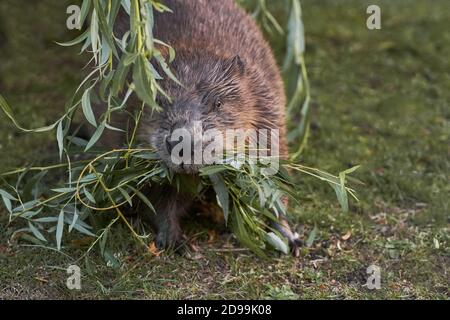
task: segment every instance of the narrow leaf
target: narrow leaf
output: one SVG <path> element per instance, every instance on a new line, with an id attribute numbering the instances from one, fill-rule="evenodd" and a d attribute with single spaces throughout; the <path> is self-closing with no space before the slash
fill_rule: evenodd
<path id="1" fill-rule="evenodd" d="M 90 98 L 90 90 L 86 90 L 83 94 L 82 99 L 82 109 L 87 121 L 95 127 L 97 127 L 97 125 L 94 113 L 92 109 Z"/>
<path id="2" fill-rule="evenodd" d="M 56 230 L 56 234 L 57 248 L 59 251 L 61 248 L 61 243 L 63 234 L 64 220 L 64 210 L 61 210 L 60 214 L 59 214 L 57 226 Z"/>

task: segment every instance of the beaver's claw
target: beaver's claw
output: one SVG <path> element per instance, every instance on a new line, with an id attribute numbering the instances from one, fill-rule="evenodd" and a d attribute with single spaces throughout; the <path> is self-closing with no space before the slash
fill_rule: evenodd
<path id="1" fill-rule="evenodd" d="M 303 243 L 299 237 L 298 233 L 296 232 L 294 233 L 293 233 L 291 238 L 288 238 L 288 240 L 292 255 L 295 257 L 299 257 L 300 255 L 300 249 L 303 244 Z"/>
<path id="2" fill-rule="evenodd" d="M 184 237 L 181 232 L 178 231 L 180 230 L 177 230 L 172 232 L 162 231 L 158 232 L 155 241 L 156 246 L 159 250 L 163 250 L 167 249 L 172 250 L 177 253 L 182 254 L 184 251 Z"/>

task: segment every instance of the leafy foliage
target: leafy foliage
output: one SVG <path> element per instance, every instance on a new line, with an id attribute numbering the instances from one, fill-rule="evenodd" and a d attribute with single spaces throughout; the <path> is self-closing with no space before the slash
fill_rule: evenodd
<path id="1" fill-rule="evenodd" d="M 167 95 L 157 83 L 163 75 L 178 83 L 169 66 L 176 54 L 170 46 L 153 37 L 153 11 L 167 12 L 171 10 L 156 0 L 124 0 L 118 1 L 84 0 L 81 11 L 81 24 L 90 16 L 89 26 L 77 39 L 60 45 L 69 46 L 82 44 L 82 51 L 91 50 L 93 69 L 77 89 L 72 99 L 67 103 L 65 114 L 52 125 L 31 130 L 23 128 L 16 121 L 5 99 L 0 96 L 0 107 L 16 126 L 25 132 L 55 131 L 61 162 L 55 165 L 23 168 L 2 174 L 3 184 L 0 195 L 10 217 L 10 224 L 19 220 L 24 222 L 24 227 L 16 231 L 28 240 L 41 245 L 53 239 L 58 250 L 62 249 L 64 233 L 76 231 L 93 239 L 88 251 L 98 244 L 103 255 L 110 260 L 107 248 L 108 235 L 115 223 L 122 221 L 139 242 L 148 247 L 149 232 L 137 232 L 125 216 L 125 210 L 135 207 L 135 198 L 154 212 L 152 201 L 146 196 L 145 189 L 151 184 L 176 184 L 181 188 L 185 188 L 177 177 L 157 157 L 153 149 L 136 149 L 136 131 L 132 132 L 126 149 L 104 151 L 94 147 L 106 130 L 120 130 L 111 126 L 110 120 L 114 112 L 127 112 L 127 100 L 134 93 L 141 99 L 142 105 L 138 113 L 129 115 L 137 127 L 143 113 L 160 111 L 155 99 L 158 94 Z M 298 198 L 287 174 L 287 169 L 311 175 L 329 183 L 333 187 L 344 210 L 347 209 L 347 192 L 354 196 L 354 191 L 346 186 L 346 175 L 353 170 L 343 172 L 337 177 L 316 169 L 289 162 L 284 163 L 282 169 L 274 176 L 264 175 L 261 165 L 245 160 L 238 163 L 226 161 L 222 164 L 204 168 L 201 173 L 202 179 L 197 189 L 197 197 L 208 187 L 213 187 L 217 195 L 217 201 L 223 210 L 225 219 L 232 228 L 237 238 L 245 245 L 261 256 L 265 255 L 265 249 L 273 248 L 286 253 L 288 249 L 284 239 L 274 230 L 267 226 L 267 222 L 286 212 L 282 199 L 288 197 L 294 200 Z M 294 158 L 303 150 L 308 132 L 309 90 L 304 58 L 304 39 L 299 0 L 286 1 L 291 13 L 287 29 L 287 52 L 284 66 L 286 70 L 296 65 L 296 83 L 288 108 L 291 113 L 298 112 L 302 115 L 300 125 L 290 136 L 291 140 L 300 140 L 300 146 Z M 96 130 L 88 142 L 68 134 L 72 120 L 79 109 L 88 122 Z M 256 2 L 255 16 L 269 31 L 273 28 L 280 33 L 285 33 L 270 12 L 264 0 Z M 117 38 L 114 31 L 114 24 L 121 5 L 130 18 L 130 30 L 121 38 Z M 92 99 L 100 99 L 107 107 L 105 113 L 96 118 L 92 105 Z M 169 62 L 164 59 L 156 44 L 167 47 L 169 51 Z M 67 175 L 67 181 L 53 181 L 57 173 Z M 160 65 L 165 74 L 161 75 L 155 71 L 154 60 Z M 105 219 L 99 228 L 99 216 Z M 99 88 L 98 97 L 94 92 Z M 49 172 L 57 171 L 50 177 Z"/>

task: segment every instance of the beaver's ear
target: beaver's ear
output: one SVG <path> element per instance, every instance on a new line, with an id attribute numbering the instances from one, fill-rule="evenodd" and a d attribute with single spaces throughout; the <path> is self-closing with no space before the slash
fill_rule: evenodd
<path id="1" fill-rule="evenodd" d="M 237 55 L 233 57 L 226 60 L 225 61 L 223 65 L 223 70 L 225 74 L 230 75 L 237 75 L 235 74 L 243 75 L 245 72 L 245 65 L 243 61 L 241 59 L 239 55 Z"/>

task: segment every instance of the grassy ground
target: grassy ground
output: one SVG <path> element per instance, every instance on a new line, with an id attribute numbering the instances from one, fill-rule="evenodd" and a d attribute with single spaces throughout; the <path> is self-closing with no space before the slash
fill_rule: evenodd
<path id="1" fill-rule="evenodd" d="M 334 172 L 358 164 L 363 166 L 355 176 L 366 184 L 358 187 L 360 202 L 352 204 L 350 213 L 342 214 L 331 190 L 317 182 L 299 176 L 298 187 L 305 195 L 299 207 L 293 209 L 292 218 L 302 237 L 312 245 L 303 249 L 301 259 L 283 257 L 265 262 L 235 245 L 230 235 L 205 223 L 190 222 L 188 230 L 194 249 L 189 257 L 163 256 L 144 258 L 122 227 L 116 229 L 113 248 L 121 265 L 117 268 L 109 267 L 95 254 L 78 263 L 82 268 L 82 291 L 71 291 L 66 288 L 66 268 L 83 253 L 83 241 L 72 241 L 64 254 L 37 248 L 25 247 L 10 240 L 13 228 L 6 228 L 6 215 L 0 211 L 0 298 L 237 298 L 415 298 L 448 299 L 450 295 L 449 175 L 450 169 L 450 90 L 450 32 L 448 26 L 450 3 L 445 0 L 376 1 L 382 8 L 382 31 L 368 31 L 365 26 L 367 1 L 325 1 L 303 0 L 304 19 L 307 31 L 307 60 L 313 93 L 313 129 L 308 149 L 302 159 L 303 163 Z M 50 1 L 35 2 L 6 0 L 0 3 L 0 88 L 14 107 L 21 122 L 29 126 L 41 126 L 53 120 L 82 76 L 79 71 L 83 60 L 74 50 L 54 46 L 51 41 L 70 38 L 64 31 L 65 7 L 63 1 L 53 1 L 52 9 L 45 11 Z M 43 147 L 51 137 L 19 134 L 0 116 L 0 170 L 22 165 L 42 156 Z M 366 268 L 373 264 L 381 267 L 381 290 L 368 290 Z"/>

